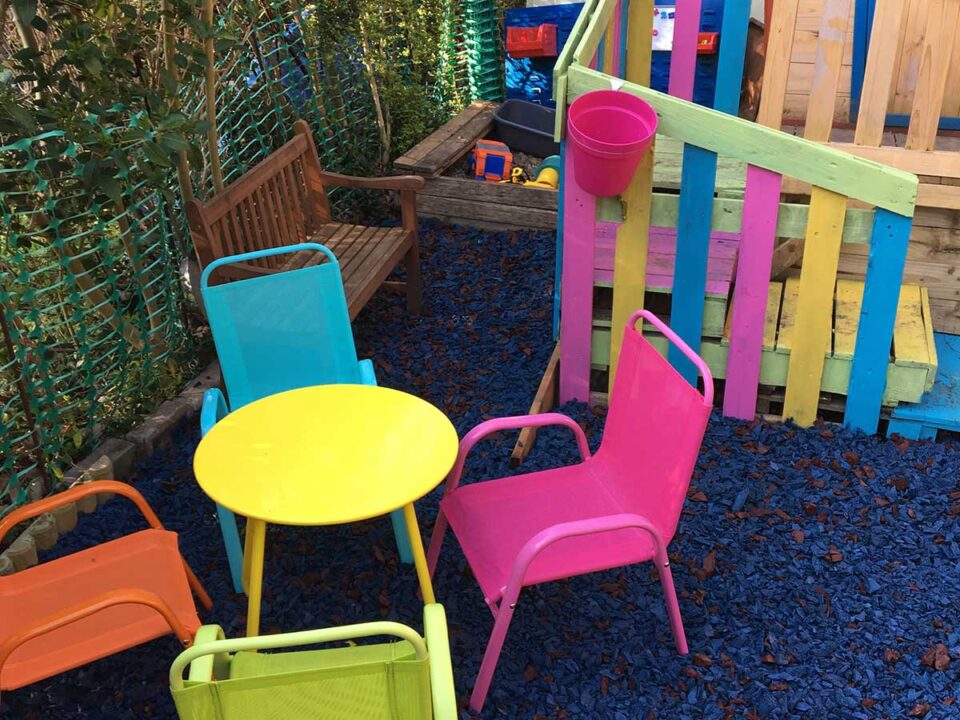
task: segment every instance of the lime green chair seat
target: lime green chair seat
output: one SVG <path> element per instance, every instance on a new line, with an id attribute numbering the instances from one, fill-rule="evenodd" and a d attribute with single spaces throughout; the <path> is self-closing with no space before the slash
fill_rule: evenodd
<path id="1" fill-rule="evenodd" d="M 194 644 L 175 660 L 170 672 L 171 690 L 180 720 L 227 720 L 255 718 L 268 720 L 456 720 L 457 712 L 445 618 L 441 604 L 428 604 L 424 610 L 424 638 L 408 627 L 394 622 L 378 622 L 309 631 L 226 640 L 220 626 L 204 626 L 198 633 Z M 398 638 L 390 642 L 310 650 L 300 650 L 272 653 L 257 651 L 313 645 L 383 635 Z M 189 665 L 187 681 L 182 675 Z"/>

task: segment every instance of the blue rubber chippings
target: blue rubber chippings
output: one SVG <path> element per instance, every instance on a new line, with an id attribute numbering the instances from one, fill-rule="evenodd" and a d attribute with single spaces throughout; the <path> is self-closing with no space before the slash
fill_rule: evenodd
<path id="1" fill-rule="evenodd" d="M 489 718 L 931 718 L 960 717 L 958 679 L 960 664 L 960 456 L 955 445 L 890 441 L 832 428 L 736 422 L 713 417 L 671 553 L 691 653 L 683 658 L 675 654 L 659 585 L 650 563 L 524 590 L 483 714 Z M 380 384 L 415 392 L 445 409 L 461 433 L 483 418 L 525 412 L 549 355 L 553 237 L 536 233 L 498 234 L 428 224 L 422 232 L 426 313 L 418 319 L 407 315 L 401 298 L 380 294 L 355 322 L 360 355 L 374 357 Z M 388 519 L 331 528 L 269 528 L 262 627 L 268 633 L 385 618 L 423 627 L 413 567 L 398 564 Z M 175 718 L 165 675 L 179 645 L 171 636 L 2 696 L 2 710 L 14 718 Z M 179 531 L 181 546 L 216 603 L 201 619 L 223 625 L 230 637 L 242 634 L 246 602 L 233 593 L 212 503 L 199 491 L 190 469 L 198 431 L 192 424 L 176 433 L 173 444 L 143 464 L 136 483 L 170 529 Z M 493 622 L 452 535 L 444 548 L 434 584 L 448 617 L 458 693 L 465 704 Z M 64 553 L 143 525 L 123 500 L 113 500 L 64 538 L 54 553 Z M 464 482 L 509 473 L 507 461 L 515 436 L 504 434 L 478 446 L 468 465 Z M 546 429 L 523 471 L 576 461 L 576 448 L 568 432 Z M 578 404 L 561 408 L 584 424 L 595 447 L 604 418 Z M 429 536 L 440 492 L 417 503 L 425 537 Z"/>

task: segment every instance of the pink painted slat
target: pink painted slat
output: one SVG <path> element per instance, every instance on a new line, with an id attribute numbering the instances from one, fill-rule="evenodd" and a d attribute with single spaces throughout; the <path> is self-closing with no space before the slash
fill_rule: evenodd
<path id="1" fill-rule="evenodd" d="M 561 282 L 563 290 L 561 297 L 560 366 L 559 399 L 561 403 L 573 400 L 589 401 L 589 387 L 592 322 L 594 239 L 596 224 L 596 198 L 582 189 L 575 180 L 573 152 L 565 152 L 564 183 L 563 261 Z"/>
<path id="2" fill-rule="evenodd" d="M 775 243 L 782 179 L 781 175 L 750 165 L 747 171 L 743 212 L 741 250 L 734 289 L 730 344 L 727 367 L 727 376 L 723 410 L 724 415 L 749 420 L 755 416 L 771 265 Z"/>
<path id="3" fill-rule="evenodd" d="M 623 13 L 622 0 L 618 0 L 614 11 L 612 41 L 613 43 L 612 53 L 611 74 L 620 78 L 621 58 L 622 30 L 622 17 Z"/>
<path id="4" fill-rule="evenodd" d="M 701 9 L 701 0 L 677 0 L 676 13 L 668 92 L 672 96 L 687 100 L 692 100 L 695 77 Z"/>
<path id="5" fill-rule="evenodd" d="M 647 261 L 646 286 L 651 289 L 668 290 L 672 288 L 676 251 L 676 228 L 651 227 L 650 231 Z M 739 234 L 716 232 L 711 235 L 708 259 L 708 274 L 706 292 L 711 295 L 727 295 L 732 284 L 739 239 Z M 594 282 L 607 285 L 612 284 L 615 252 L 615 242 L 617 223 L 597 223 L 594 270 Z"/>

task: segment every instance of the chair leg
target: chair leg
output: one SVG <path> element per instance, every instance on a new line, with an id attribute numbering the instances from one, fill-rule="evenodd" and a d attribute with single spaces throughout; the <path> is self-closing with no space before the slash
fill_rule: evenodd
<path id="1" fill-rule="evenodd" d="M 235 516 L 233 512 L 217 503 L 217 513 L 227 556 L 231 577 L 236 593 L 240 594 L 244 592 L 242 579 L 244 554 L 240 539 Z"/>
<path id="2" fill-rule="evenodd" d="M 420 314 L 422 309 L 422 291 L 420 275 L 420 266 L 418 244 L 415 240 L 414 244 L 405 256 L 404 265 L 406 276 L 406 288 L 407 306 L 409 311 L 414 314 Z"/>
<path id="3" fill-rule="evenodd" d="M 407 527 L 402 510 L 395 510 L 390 515 L 398 551 L 401 561 L 406 564 L 413 564 L 413 556 Z"/>
<path id="4" fill-rule="evenodd" d="M 688 654 L 688 648 L 678 601 L 670 568 L 668 562 L 662 562 L 656 561 L 658 572 L 665 598 L 666 605 L 675 642 L 675 646 L 678 653 L 684 655 Z"/>
<path id="5" fill-rule="evenodd" d="M 427 558 L 429 573 L 431 580 L 435 572 L 440 552 L 445 534 L 448 524 L 442 509 L 439 509 L 432 534 L 431 535 L 429 547 L 427 553 Z"/>
<path id="6" fill-rule="evenodd" d="M 479 713 L 482 709 L 501 653 L 509 625 L 512 619 L 514 608 L 504 598 L 501 602 L 499 611 L 487 646 L 470 700 L 470 708 L 474 711 Z"/>

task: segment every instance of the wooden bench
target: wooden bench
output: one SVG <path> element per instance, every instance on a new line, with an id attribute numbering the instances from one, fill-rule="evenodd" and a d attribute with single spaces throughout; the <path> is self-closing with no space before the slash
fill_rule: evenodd
<path id="1" fill-rule="evenodd" d="M 308 124 L 302 120 L 295 122 L 293 138 L 205 204 L 191 199 L 185 207 L 201 269 L 219 257 L 308 242 L 317 242 L 325 245 L 335 254 L 340 264 L 350 317 L 354 318 L 381 285 L 405 292 L 409 311 L 419 313 L 421 306 L 416 191 L 424 187 L 424 179 L 414 176 L 363 178 L 322 171 Z M 372 227 L 339 223 L 332 220 L 326 190 L 328 186 L 399 191 L 402 219 L 402 227 Z M 326 261 L 322 253 L 302 252 L 294 255 L 260 259 L 250 263 L 228 265 L 219 270 L 213 283 L 253 277 Z M 387 277 L 402 261 L 406 274 L 406 282 L 386 282 Z"/>

